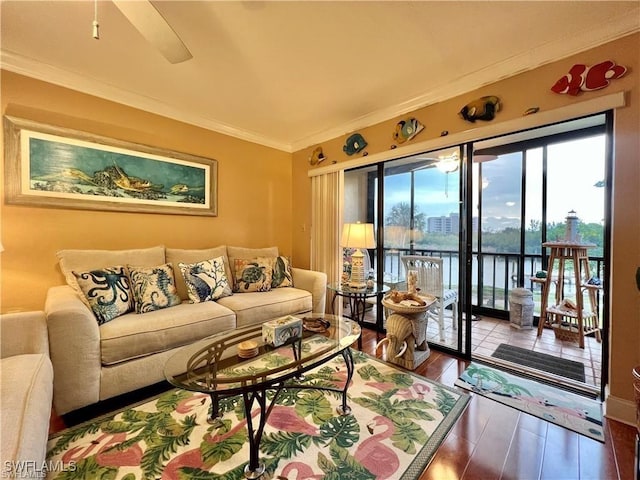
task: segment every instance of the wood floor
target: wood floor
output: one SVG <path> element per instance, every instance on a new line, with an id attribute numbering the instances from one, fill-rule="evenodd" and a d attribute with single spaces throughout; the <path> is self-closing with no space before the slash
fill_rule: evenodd
<path id="1" fill-rule="evenodd" d="M 596 480 L 633 480 L 635 428 L 618 422 L 605 420 L 605 444 L 598 442 L 509 407 L 471 393 L 471 400 L 466 410 L 448 435 L 429 466 L 419 480 L 447 480 L 452 479 L 475 480 L 507 479 L 528 480 L 540 479 L 557 480 L 591 479 Z M 444 353 L 432 350 L 429 359 L 417 368 L 415 372 L 428 378 L 451 386 L 466 367 L 466 362 Z M 372 330 L 364 329 L 362 350 L 373 355 L 375 351 L 376 335 Z"/>
<path id="2" fill-rule="evenodd" d="M 615 421 L 605 420 L 605 444 L 595 441 L 478 395 L 471 394 L 471 399 L 465 411 L 449 433 L 428 467 L 421 476 L 419 480 L 488 480 L 495 479 L 534 480 L 538 479 L 559 480 L 589 479 L 598 480 L 633 480 L 635 428 Z M 444 353 L 432 350 L 429 359 L 417 368 L 416 373 L 450 386 L 466 368 L 467 362 Z M 376 332 L 364 328 L 362 351 L 375 356 Z M 51 423 L 51 433 L 67 427 L 64 420 L 54 414 Z"/>

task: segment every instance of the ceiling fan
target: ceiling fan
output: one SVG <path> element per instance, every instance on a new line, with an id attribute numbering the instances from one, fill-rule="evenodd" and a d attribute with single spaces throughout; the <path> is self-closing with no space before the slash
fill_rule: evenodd
<path id="1" fill-rule="evenodd" d="M 192 54 L 187 48 L 177 34 L 150 0 L 139 0 L 135 1 L 127 0 L 112 0 L 115 5 L 142 35 L 148 41 L 171 63 L 175 64 L 183 62 L 192 58 Z M 97 21 L 93 24 L 96 25 Z"/>

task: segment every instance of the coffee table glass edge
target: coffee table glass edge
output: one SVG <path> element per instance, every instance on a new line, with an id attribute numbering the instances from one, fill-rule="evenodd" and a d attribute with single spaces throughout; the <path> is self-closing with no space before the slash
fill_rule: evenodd
<path id="1" fill-rule="evenodd" d="M 170 384 L 181 389 L 210 394 L 211 402 L 208 422 L 215 426 L 222 426 L 222 418 L 219 413 L 219 400 L 239 394 L 243 397 L 249 435 L 250 460 L 245 469 L 245 477 L 251 479 L 261 477 L 265 470 L 265 465 L 259 462 L 259 446 L 263 428 L 272 406 L 276 403 L 280 391 L 285 388 L 329 390 L 342 394 L 342 401 L 337 410 L 340 415 L 349 415 L 351 410 L 347 403 L 347 390 L 353 374 L 354 364 L 349 347 L 360 338 L 361 330 L 357 322 L 340 316 L 325 314 L 308 314 L 295 316 L 302 319 L 318 319 L 328 321 L 326 331 L 303 331 L 302 337 L 289 339 L 285 344 L 275 347 L 265 344 L 262 339 L 262 324 L 249 326 L 217 334 L 181 348 L 167 360 L 164 370 L 165 377 Z M 338 356 L 342 354 L 347 370 L 347 380 L 342 389 L 303 384 L 304 373 Z M 258 344 L 258 355 L 251 358 L 238 357 L 238 344 L 251 340 Z M 254 400 L 259 406 L 259 418 L 257 430 L 253 428 L 252 414 Z M 276 392 L 267 406 L 267 389 Z"/>

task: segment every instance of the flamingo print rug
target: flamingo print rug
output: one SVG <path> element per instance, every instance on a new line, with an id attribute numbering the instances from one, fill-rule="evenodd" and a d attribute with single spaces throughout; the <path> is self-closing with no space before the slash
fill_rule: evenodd
<path id="1" fill-rule="evenodd" d="M 600 402 L 586 397 L 489 367 L 472 362 L 455 383 L 455 385 L 466 389 L 573 431 L 604 443 L 602 407 Z"/>
<path id="2" fill-rule="evenodd" d="M 387 364 L 358 351 L 352 351 L 356 369 L 348 393 L 352 416 L 341 416 L 336 413 L 342 395 L 313 389 L 284 389 L 268 418 L 260 446 L 260 458 L 267 468 L 263 479 L 418 479 L 467 403 L 470 397 L 462 391 L 445 386 Z M 246 422 L 241 397 L 231 397 L 220 402 L 220 411 L 224 412 L 223 427 L 214 427 L 206 422 L 210 400 L 208 395 L 176 389 L 162 394 L 149 401 L 63 431 L 50 438 L 47 452 L 48 478 L 64 480 L 77 479 L 242 479 L 249 456 Z M 346 368 L 341 356 L 306 374 L 304 382 L 341 387 L 346 379 Z"/>

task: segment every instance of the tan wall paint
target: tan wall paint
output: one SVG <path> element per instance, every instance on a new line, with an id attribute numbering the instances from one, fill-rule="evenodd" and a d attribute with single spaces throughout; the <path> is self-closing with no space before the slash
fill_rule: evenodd
<path id="1" fill-rule="evenodd" d="M 26 207 L 5 204 L 3 195 L 0 225 L 4 251 L 1 255 L 1 312 L 43 309 L 47 287 L 64 283 L 55 255 L 57 250 L 69 248 L 122 249 L 163 244 L 170 247 L 201 248 L 223 244 L 255 247 L 277 245 L 283 254 L 291 255 L 291 154 L 237 139 L 2 70 L 1 94 L 2 110 L 5 114 L 128 141 L 216 159 L 218 163 L 218 217 L 125 213 Z M 4 168 L 1 185 L 4 193 Z"/>
<path id="2" fill-rule="evenodd" d="M 483 95 L 499 95 L 504 107 L 493 122 L 499 122 L 519 118 L 527 108 L 537 106 L 545 111 L 562 107 L 577 102 L 620 91 L 627 92 L 627 107 L 615 111 L 615 133 L 614 144 L 612 271 L 611 286 L 610 391 L 613 396 L 633 402 L 631 371 L 635 364 L 640 364 L 640 295 L 634 284 L 635 269 L 640 262 L 640 36 L 635 34 L 562 60 L 546 65 L 443 102 L 412 112 L 426 127 L 414 141 L 420 141 L 441 136 L 440 131 L 447 130 L 452 134 L 476 128 L 478 138 L 482 138 L 482 121 L 474 125 L 460 119 L 456 113 L 467 103 Z M 599 91 L 582 93 L 576 97 L 554 94 L 549 88 L 576 63 L 592 65 L 605 60 L 612 60 L 631 69 L 626 76 L 613 82 L 609 87 Z M 311 201 L 308 157 L 313 147 L 293 153 L 293 226 L 293 259 L 301 265 L 309 265 L 309 232 L 302 238 L 295 226 L 311 224 Z M 359 130 L 369 144 L 365 150 L 371 154 L 388 151 L 393 143 L 392 134 L 395 125 L 402 116 Z M 335 161 L 339 163 L 351 159 L 341 150 L 347 135 L 322 143 L 323 151 L 327 157 L 322 166 Z"/>

